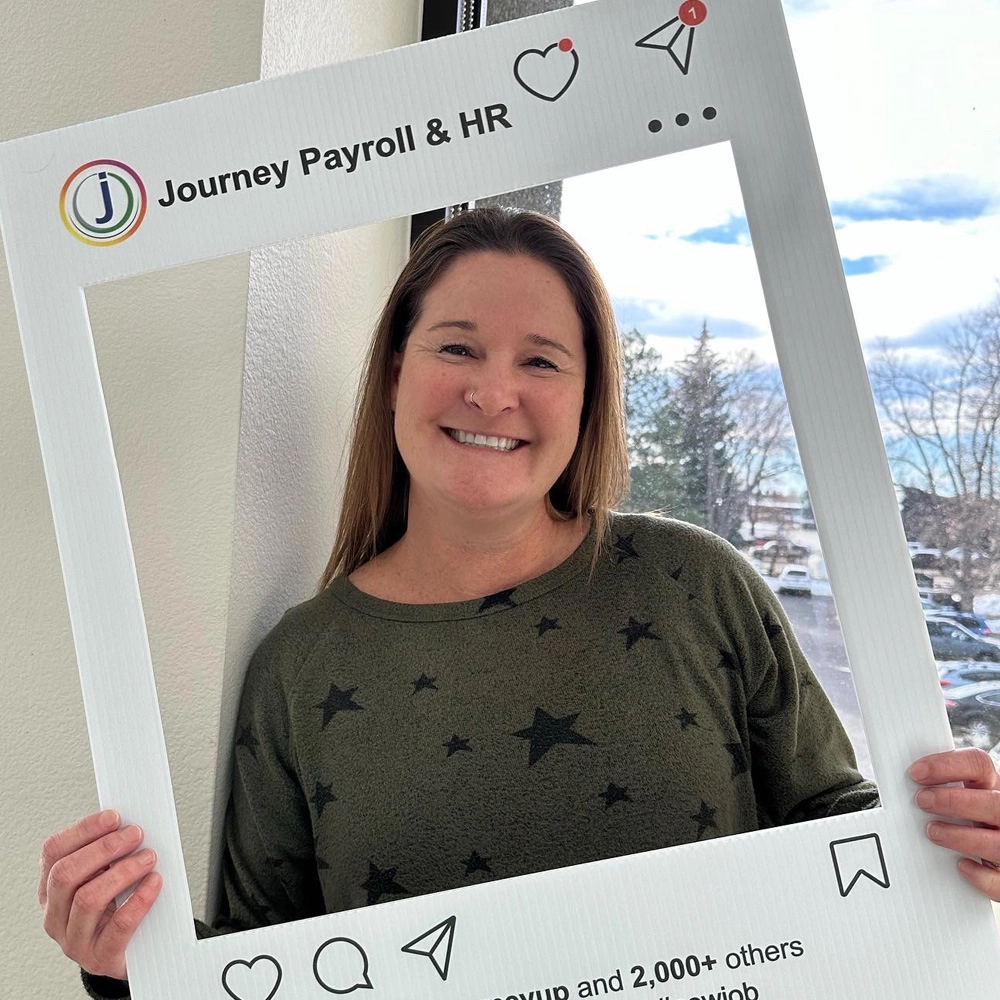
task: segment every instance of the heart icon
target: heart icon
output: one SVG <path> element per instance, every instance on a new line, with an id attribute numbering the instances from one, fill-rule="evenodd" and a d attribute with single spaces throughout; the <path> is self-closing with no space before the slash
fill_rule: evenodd
<path id="1" fill-rule="evenodd" d="M 272 1000 L 278 989 L 282 976 L 280 965 L 272 956 L 261 955 L 248 962 L 243 960 L 234 960 L 227 964 L 222 973 L 222 985 L 228 995 L 234 1000 Z"/>
<path id="2" fill-rule="evenodd" d="M 522 87 L 534 96 L 553 103 L 562 96 L 573 82 L 579 67 L 579 58 L 570 39 L 564 38 L 542 49 L 526 49 L 517 56 L 513 69 L 515 78 Z"/>

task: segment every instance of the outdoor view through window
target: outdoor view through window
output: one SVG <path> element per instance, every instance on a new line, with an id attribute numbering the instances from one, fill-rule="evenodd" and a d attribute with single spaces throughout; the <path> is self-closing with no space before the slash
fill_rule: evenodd
<path id="1" fill-rule="evenodd" d="M 584 244 L 610 288 L 626 350 L 626 385 L 632 480 L 629 510 L 657 509 L 704 526 L 734 543 L 778 594 L 805 652 L 852 738 L 862 771 L 874 777 L 823 556 L 786 404 L 730 146 L 721 144 L 563 181 L 560 221 Z M 988 749 L 1000 761 L 1000 553 L 997 541 L 1000 480 L 1000 294 L 981 306 L 896 340 L 860 335 L 944 698 L 956 742 Z M 846 255 L 864 215 L 857 205 L 832 206 L 847 277 L 874 273 L 889 261 Z"/>

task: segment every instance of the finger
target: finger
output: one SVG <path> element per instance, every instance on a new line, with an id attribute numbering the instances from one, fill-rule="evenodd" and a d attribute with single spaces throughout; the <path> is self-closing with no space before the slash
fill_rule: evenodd
<path id="1" fill-rule="evenodd" d="M 963 782 L 970 788 L 992 789 L 1000 786 L 1000 777 L 990 755 L 981 749 L 973 748 L 964 748 L 929 755 L 916 761 L 909 770 L 910 777 L 922 785 L 932 785 L 953 782 Z"/>
<path id="2" fill-rule="evenodd" d="M 44 906 L 46 902 L 48 879 L 52 866 L 58 861 L 118 827 L 121 821 L 119 814 L 114 810 L 105 810 L 82 819 L 47 838 L 43 844 L 40 857 L 40 877 L 38 891 L 39 903 Z"/>
<path id="3" fill-rule="evenodd" d="M 125 902 L 114 911 L 98 931 L 93 947 L 94 960 L 108 970 L 107 974 L 120 979 L 128 978 L 125 966 L 124 953 L 130 939 L 158 896 L 162 885 L 162 876 L 157 872 L 149 872 L 139 883 Z"/>
<path id="4" fill-rule="evenodd" d="M 151 872 L 156 859 L 155 852 L 147 848 L 112 865 L 109 870 L 81 886 L 74 895 L 66 928 L 64 951 L 80 960 L 94 952 L 97 938 L 115 919 L 114 899 Z"/>
<path id="5" fill-rule="evenodd" d="M 932 822 L 927 825 L 926 831 L 929 838 L 939 845 L 979 859 L 1000 862 L 1000 831 L 982 827 L 961 826 L 942 822 Z"/>
<path id="6" fill-rule="evenodd" d="M 47 933 L 58 941 L 62 941 L 75 894 L 82 885 L 94 879 L 98 872 L 138 847 L 142 839 L 142 830 L 136 826 L 130 826 L 106 835 L 55 862 L 49 871 L 44 925 Z"/>
<path id="7" fill-rule="evenodd" d="M 995 826 L 1000 826 L 1000 791 L 984 791 L 965 788 L 938 787 L 921 790 L 916 797 L 916 803 L 924 811 L 937 815 Z"/>
<path id="8" fill-rule="evenodd" d="M 979 891 L 989 898 L 995 901 L 1000 901 L 1000 872 L 990 867 L 975 862 L 963 857 L 959 862 L 958 867 L 963 877 Z"/>

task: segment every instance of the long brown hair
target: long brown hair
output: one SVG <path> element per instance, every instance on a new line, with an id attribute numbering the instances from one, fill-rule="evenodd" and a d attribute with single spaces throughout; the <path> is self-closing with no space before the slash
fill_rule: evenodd
<path id="1" fill-rule="evenodd" d="M 409 476 L 395 443 L 390 398 L 394 354 L 400 354 L 420 314 L 424 295 L 459 256 L 484 251 L 530 256 L 550 266 L 562 276 L 573 298 L 583 327 L 586 362 L 585 392 L 578 443 L 569 463 L 546 497 L 546 510 L 554 520 L 570 520 L 588 513 L 593 518 L 596 541 L 591 567 L 592 571 L 606 542 L 609 510 L 628 493 L 629 477 L 624 418 L 621 345 L 609 295 L 589 256 L 557 222 L 539 213 L 488 207 L 469 210 L 430 227 L 419 237 L 383 309 L 368 352 L 357 401 L 344 495 L 334 548 L 319 585 L 321 592 L 338 575 L 347 575 L 395 543 L 406 531 Z"/>

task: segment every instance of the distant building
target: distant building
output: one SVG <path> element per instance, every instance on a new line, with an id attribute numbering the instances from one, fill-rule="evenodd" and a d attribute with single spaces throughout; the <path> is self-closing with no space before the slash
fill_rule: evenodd
<path id="1" fill-rule="evenodd" d="M 748 501 L 746 518 L 751 528 L 750 539 L 782 537 L 787 531 L 804 527 L 804 514 L 808 514 L 808 518 L 811 522 L 811 511 L 804 497 L 774 493 L 753 497 Z"/>

